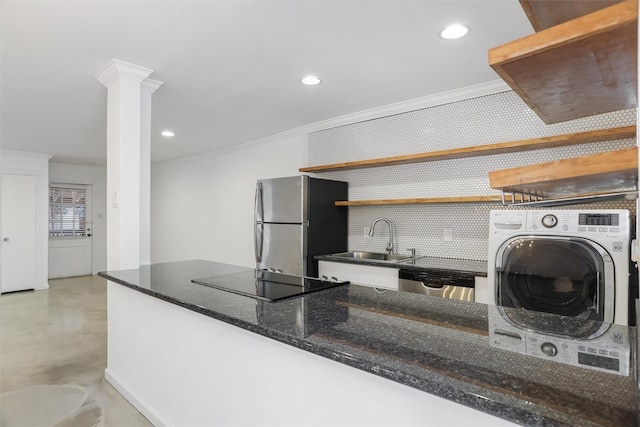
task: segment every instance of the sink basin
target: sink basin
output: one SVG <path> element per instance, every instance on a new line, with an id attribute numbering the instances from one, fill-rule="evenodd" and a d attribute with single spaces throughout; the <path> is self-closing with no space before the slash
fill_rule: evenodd
<path id="1" fill-rule="evenodd" d="M 332 256 L 347 258 L 359 259 L 366 260 L 373 260 L 395 262 L 399 262 L 409 260 L 413 258 L 409 255 L 390 255 L 386 253 L 369 252 L 357 251 L 349 251 L 351 252 L 346 252 L 334 254 Z"/>

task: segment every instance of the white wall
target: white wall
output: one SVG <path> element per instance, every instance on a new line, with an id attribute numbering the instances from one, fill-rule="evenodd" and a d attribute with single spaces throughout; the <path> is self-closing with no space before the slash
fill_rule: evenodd
<path id="1" fill-rule="evenodd" d="M 48 161 L 51 155 L 49 154 L 25 152 L 12 150 L 0 150 L 0 167 L 2 173 L 32 175 L 36 177 L 36 258 L 35 263 L 36 267 L 35 290 L 46 289 L 49 287 L 47 280 L 48 264 L 48 180 L 49 168 Z"/>
<path id="2" fill-rule="evenodd" d="M 306 165 L 307 134 L 303 131 L 277 135 L 204 155 L 192 157 L 182 160 L 152 165 L 151 178 L 151 259 L 153 263 L 191 259 L 204 259 L 251 267 L 255 266 L 253 243 L 253 213 L 255 184 L 257 179 L 286 176 L 299 175 L 298 168 Z"/>
<path id="3" fill-rule="evenodd" d="M 49 183 L 56 183 L 92 185 L 92 223 L 93 227 L 92 238 L 92 274 L 96 274 L 100 271 L 106 270 L 106 248 L 107 240 L 106 217 L 106 168 L 102 167 L 98 167 L 51 163 L 49 167 Z"/>

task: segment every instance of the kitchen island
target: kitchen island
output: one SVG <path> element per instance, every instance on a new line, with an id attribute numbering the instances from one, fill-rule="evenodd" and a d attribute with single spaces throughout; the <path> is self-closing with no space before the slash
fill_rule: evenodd
<path id="1" fill-rule="evenodd" d="M 152 422 L 163 425 L 356 425 L 535 425 L 638 426 L 638 400 L 635 375 L 623 376 L 576 367 L 490 347 L 486 305 L 392 291 L 383 292 L 365 286 L 345 285 L 275 302 L 267 302 L 192 283 L 193 278 L 231 275 L 252 269 L 205 261 L 187 261 L 143 266 L 135 270 L 99 273 L 108 280 L 108 366 L 104 376 Z M 635 337 L 635 328 L 630 328 L 630 336 Z M 635 366 L 635 348 L 631 358 Z"/>

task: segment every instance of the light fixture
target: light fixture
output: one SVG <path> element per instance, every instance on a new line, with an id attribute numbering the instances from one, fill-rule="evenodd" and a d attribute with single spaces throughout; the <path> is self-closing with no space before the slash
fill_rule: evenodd
<path id="1" fill-rule="evenodd" d="M 161 132 L 161 135 L 167 137 L 171 137 L 175 136 L 175 133 L 169 130 L 166 130 Z"/>
<path id="2" fill-rule="evenodd" d="M 320 84 L 322 81 L 321 79 L 314 75 L 308 75 L 301 79 L 302 84 L 309 85 L 311 86 Z"/>
<path id="3" fill-rule="evenodd" d="M 461 24 L 451 24 L 440 31 L 439 36 L 444 39 L 455 39 L 460 38 L 464 36 L 469 32 L 469 28 Z"/>

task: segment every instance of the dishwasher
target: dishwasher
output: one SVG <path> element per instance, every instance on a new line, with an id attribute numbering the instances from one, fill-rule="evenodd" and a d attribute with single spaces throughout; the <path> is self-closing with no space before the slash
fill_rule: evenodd
<path id="1" fill-rule="evenodd" d="M 417 293 L 451 299 L 474 302 L 475 298 L 475 276 L 457 272 L 434 270 L 424 270 L 402 269 L 399 270 L 399 291 Z"/>

